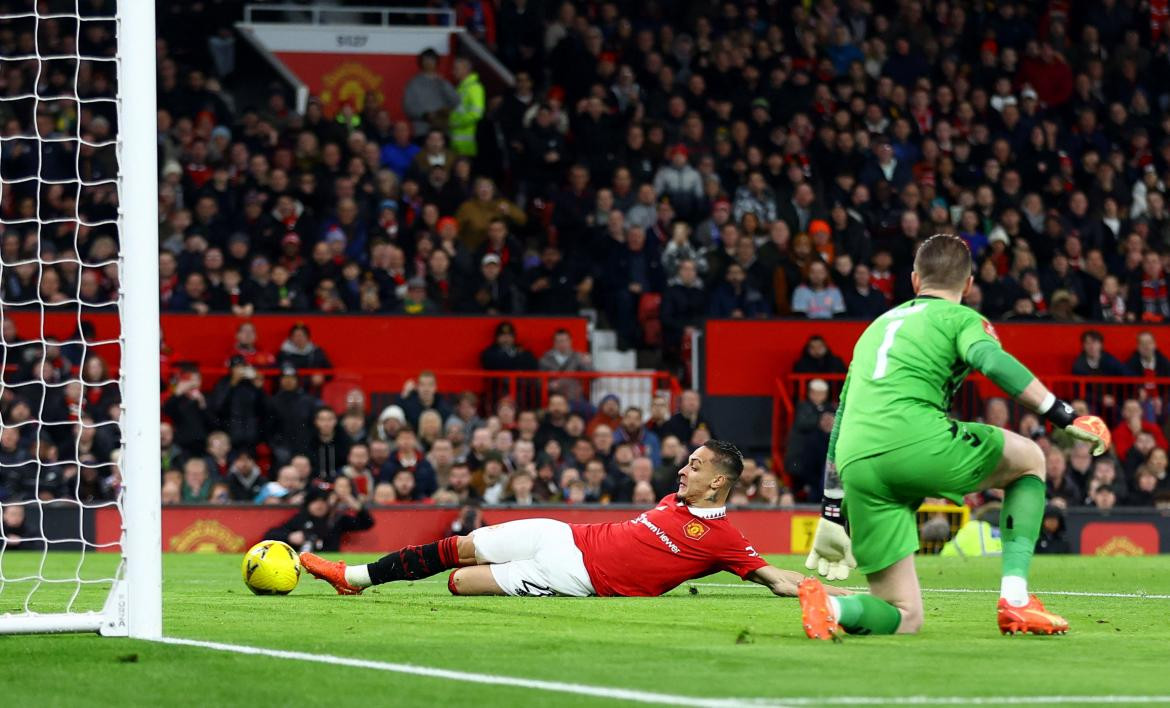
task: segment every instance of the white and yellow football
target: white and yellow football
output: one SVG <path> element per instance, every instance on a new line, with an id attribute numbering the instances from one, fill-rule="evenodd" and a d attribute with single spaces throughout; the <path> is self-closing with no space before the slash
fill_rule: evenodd
<path id="1" fill-rule="evenodd" d="M 243 559 L 242 572 L 244 582 L 253 593 L 260 595 L 286 595 L 297 586 L 301 572 L 301 567 L 298 556 L 292 547 L 281 541 L 266 540 L 258 543 L 248 550 Z"/>

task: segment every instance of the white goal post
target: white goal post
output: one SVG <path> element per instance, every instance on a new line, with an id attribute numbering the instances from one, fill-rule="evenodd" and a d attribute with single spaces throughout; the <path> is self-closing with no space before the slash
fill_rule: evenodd
<path id="1" fill-rule="evenodd" d="M 10 309 L 39 310 L 41 331 L 23 332 L 22 345 L 39 345 L 41 352 L 73 345 L 84 357 L 97 344 L 117 345 L 120 356 L 117 379 L 105 382 L 120 388 L 120 412 L 101 424 L 120 427 L 120 446 L 111 454 L 112 462 L 89 465 L 113 469 L 112 499 L 87 504 L 80 491 L 82 462 L 76 457 L 74 498 L 42 499 L 42 474 L 48 475 L 37 436 L 32 457 L 0 468 L 10 479 L 34 468 L 33 495 L 0 497 L 0 509 L 13 506 L 36 513 L 41 526 L 23 538 L 41 544 L 40 551 L 8 551 L 18 539 L 6 537 L 0 525 L 0 634 L 46 632 L 90 632 L 147 639 L 162 637 L 162 582 L 161 559 L 158 237 L 155 9 L 153 0 L 117 0 L 115 17 L 81 16 L 80 2 L 28 0 L 25 12 L 0 16 L 0 25 L 32 27 L 37 51 L 0 57 L 6 65 L 35 65 L 37 82 L 20 96 L 0 96 L 0 104 L 31 104 L 34 128 L 19 135 L 0 134 L 0 149 L 12 143 L 31 143 L 37 152 L 35 172 L 5 176 L 0 158 L 0 190 L 21 189 L 35 194 L 36 216 L 0 218 L 0 237 L 8 230 L 26 236 L 35 231 L 35 248 L 43 254 L 42 234 L 61 234 L 61 224 L 73 224 L 73 261 L 64 247 L 54 261 L 35 255 L 35 301 L 0 295 L 0 322 Z M 84 190 L 113 184 L 117 195 L 117 308 L 120 330 L 109 342 L 88 341 L 81 324 L 89 303 L 81 286 L 87 268 L 112 267 L 115 261 L 88 263 L 80 256 L 79 231 L 90 226 L 80 214 Z M 0 434 L 31 423 L 40 435 L 53 424 L 78 430 L 78 451 L 87 425 L 80 412 L 75 423 L 53 423 L 41 418 L 50 389 L 85 388 L 80 365 L 60 381 L 45 378 L 47 354 L 41 354 L 40 380 L 12 384 L 7 376 L 13 344 L 5 340 L 0 395 L 23 386 L 40 387 L 41 405 L 30 421 L 0 420 Z M 101 143 L 84 140 L 83 125 L 89 107 L 113 102 L 117 112 L 117 135 Z M 82 49 L 82 35 L 87 22 L 113 23 L 117 55 L 87 56 Z M 121 539 L 101 543 L 87 535 L 84 518 L 102 507 L 120 513 Z M 114 96 L 94 96 L 90 86 L 79 86 L 82 64 L 116 65 Z M 72 106 L 76 131 L 44 136 L 39 128 L 43 103 Z M 44 510 L 48 506 L 67 507 L 79 521 L 77 537 L 63 540 L 46 536 Z M 47 144 L 71 144 L 76 174 L 63 178 L 45 176 L 42 162 Z M 108 146 L 116 152 L 117 178 L 86 179 L 81 154 Z M 42 195 L 57 187 L 77 190 L 72 219 L 42 217 Z M 49 302 L 41 299 L 41 276 L 57 267 L 76 275 L 77 290 Z M 81 339 L 46 335 L 48 312 L 67 311 L 72 306 Z M 56 31 L 73 33 L 72 55 L 41 48 L 41 27 L 51 21 Z M 111 588 L 99 607 L 84 609 L 75 601 L 86 589 Z M 72 66 L 68 92 L 41 78 L 63 65 Z M 50 611 L 41 611 L 33 596 L 50 588 L 65 600 Z M 52 577 L 53 555 L 66 558 L 74 577 Z M 17 260 L 0 262 L 0 275 L 31 264 L 23 252 Z M 105 577 L 93 578 L 82 566 L 96 557 Z M 74 551 L 54 551 L 54 544 L 67 543 Z"/>

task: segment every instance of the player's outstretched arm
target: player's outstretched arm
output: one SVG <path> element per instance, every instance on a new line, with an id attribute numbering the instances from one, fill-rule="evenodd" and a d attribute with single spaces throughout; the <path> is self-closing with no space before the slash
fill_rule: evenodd
<path id="1" fill-rule="evenodd" d="M 966 356 L 967 362 L 986 376 L 1021 404 L 1043 416 L 1055 426 L 1064 429 L 1071 437 L 1091 443 L 1094 447 L 1093 455 L 1101 455 L 1109 446 L 1108 430 L 1102 425 L 1094 425 L 1095 418 L 1091 416 L 1078 417 L 1070 404 L 1058 398 L 1022 364 L 999 346 L 988 341 L 977 341 L 969 347 Z"/>
<path id="2" fill-rule="evenodd" d="M 805 577 L 798 572 L 781 569 L 769 565 L 765 565 L 746 576 L 746 580 L 766 586 L 777 596 L 786 597 L 796 597 L 798 585 Z M 852 593 L 842 588 L 826 585 L 825 588 L 830 595 L 847 595 Z"/>

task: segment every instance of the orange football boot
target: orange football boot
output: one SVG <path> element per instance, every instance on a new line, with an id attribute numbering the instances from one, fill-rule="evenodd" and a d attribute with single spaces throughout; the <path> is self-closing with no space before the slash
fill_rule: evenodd
<path id="1" fill-rule="evenodd" d="M 811 639 L 841 641 L 841 629 L 831 610 L 828 595 L 823 585 L 818 579 L 810 577 L 801 581 L 798 586 L 798 596 L 802 613 L 802 625 L 807 636 Z"/>
<path id="2" fill-rule="evenodd" d="M 1046 611 L 1044 606 L 1035 595 L 1030 595 L 1029 603 L 1022 607 L 1016 607 L 1009 604 L 1005 599 L 1001 598 L 998 604 L 998 625 L 1002 634 L 1028 633 L 1045 635 L 1062 634 L 1068 633 L 1069 624 L 1063 617 Z"/>
<path id="3" fill-rule="evenodd" d="M 302 552 L 299 557 L 301 565 L 313 576 L 332 585 L 339 595 L 354 595 L 361 594 L 363 589 L 349 584 L 346 580 L 345 575 L 346 565 L 344 561 L 329 561 L 309 552 Z"/>

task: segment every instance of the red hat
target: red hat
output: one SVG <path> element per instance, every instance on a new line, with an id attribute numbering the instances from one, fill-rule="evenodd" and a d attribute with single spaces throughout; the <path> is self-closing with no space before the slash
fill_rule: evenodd
<path id="1" fill-rule="evenodd" d="M 827 221 L 821 219 L 811 220 L 808 226 L 808 234 L 811 236 L 820 233 L 831 233 L 831 228 Z"/>
<path id="2" fill-rule="evenodd" d="M 713 209 L 724 208 L 730 209 L 731 203 L 727 198 L 721 197 L 715 200 L 713 204 Z"/>
<path id="3" fill-rule="evenodd" d="M 610 51 L 600 52 L 599 59 L 599 63 L 603 62 L 607 62 L 611 64 L 617 64 L 617 56 L 615 52 Z"/>
<path id="4" fill-rule="evenodd" d="M 990 38 L 983 41 L 981 45 L 981 51 L 988 52 L 994 54 L 998 54 L 998 45 L 994 39 L 990 39 Z"/>
<path id="5" fill-rule="evenodd" d="M 448 224 L 458 230 L 459 226 L 457 219 L 450 216 L 444 216 L 439 219 L 436 225 L 436 231 L 441 232 Z"/>
<path id="6" fill-rule="evenodd" d="M 677 154 L 680 154 L 685 157 L 689 156 L 689 152 L 686 146 L 682 144 L 676 144 L 669 149 L 669 156 L 672 157 Z"/>

